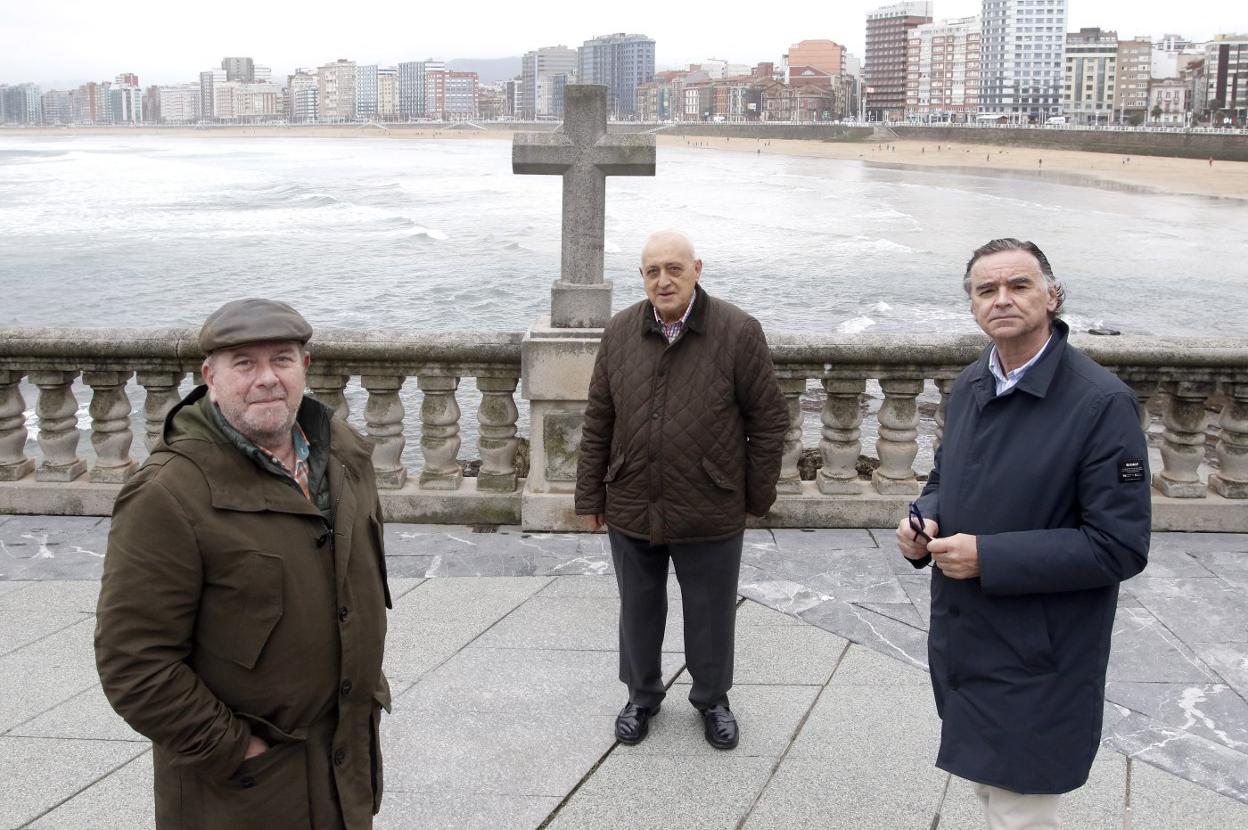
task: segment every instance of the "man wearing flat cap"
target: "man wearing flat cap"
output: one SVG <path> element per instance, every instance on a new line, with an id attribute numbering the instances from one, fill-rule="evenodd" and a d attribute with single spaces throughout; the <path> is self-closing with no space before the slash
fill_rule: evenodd
<path id="1" fill-rule="evenodd" d="M 200 334 L 203 382 L 166 416 L 162 440 L 117 497 L 105 562 L 95 639 L 97 665 L 107 699 L 130 726 L 154 742 L 155 825 L 162 830 L 369 828 L 381 802 L 382 775 L 378 728 L 381 708 L 390 708 L 389 690 L 381 670 L 389 594 L 386 581 L 381 518 L 369 445 L 326 407 L 304 394 L 311 326 L 293 308 L 281 302 L 248 298 L 225 304 L 207 319 Z"/>

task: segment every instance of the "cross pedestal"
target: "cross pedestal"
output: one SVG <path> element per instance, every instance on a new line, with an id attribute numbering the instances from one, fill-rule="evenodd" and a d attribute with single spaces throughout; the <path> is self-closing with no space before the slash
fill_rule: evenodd
<path id="1" fill-rule="evenodd" d="M 611 317 L 612 284 L 603 280 L 605 209 L 605 178 L 610 175 L 654 175 L 656 154 L 653 135 L 607 135 L 607 87 L 595 85 L 570 85 L 565 88 L 565 122 L 555 133 L 517 133 L 513 146 L 513 173 L 563 176 L 561 273 L 551 289 L 551 314 L 536 321 L 522 343 L 522 396 L 530 402 L 530 471 L 522 497 L 522 524 L 526 530 L 553 531 L 581 528 L 573 507 L 577 454 L 589 383 L 602 329 Z"/>

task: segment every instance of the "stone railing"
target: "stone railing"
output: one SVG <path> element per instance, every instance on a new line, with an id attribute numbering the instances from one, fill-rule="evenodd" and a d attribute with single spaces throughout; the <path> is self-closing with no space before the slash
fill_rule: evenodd
<path id="1" fill-rule="evenodd" d="M 355 378 L 366 394 L 362 428 L 375 445 L 374 460 L 386 515 L 395 520 L 465 523 L 524 523 L 515 461 L 520 415 L 515 396 L 521 372 L 522 333 L 447 333 L 413 335 L 396 331 L 326 330 L 317 333 L 308 384 L 313 395 L 346 417 L 348 382 Z M 777 526 L 889 526 L 923 485 L 915 470 L 922 424 L 917 403 L 930 380 L 940 398 L 928 440 L 938 442 L 951 381 L 977 356 L 985 341 L 979 337 L 778 334 L 768 337 L 791 416 L 779 485 L 781 496 L 767 523 Z M 187 376 L 197 374 L 201 361 L 192 329 L 44 329 L 0 328 L 0 513 L 107 515 L 119 484 L 135 470 L 132 400 L 125 390 L 133 378 L 142 389 L 143 441 L 150 449 Z M 1128 382 L 1145 405 L 1157 398 L 1161 405 L 1160 465 L 1154 465 L 1155 525 L 1160 529 L 1248 531 L 1248 341 L 1075 336 L 1080 348 Z M 455 395 L 463 378 L 476 379 L 479 476 L 466 479 L 458 458 L 475 453 L 461 446 L 461 410 Z M 803 480 L 798 464 L 804 445 L 802 399 L 820 405 L 817 448 L 821 464 L 813 480 Z M 71 386 L 79 379 L 90 391 L 90 464 L 79 449 L 78 405 Z M 28 457 L 23 377 L 37 390 L 34 406 L 39 458 Z M 878 465 L 867 478 L 857 469 L 865 426 L 876 427 Z M 1222 401 L 1211 471 L 1204 470 L 1208 420 L 1207 402 Z M 415 431 L 399 391 L 411 376 L 423 394 Z M 417 434 L 424 462 L 412 473 L 402 461 L 405 429 Z M 863 396 L 870 381 L 883 395 L 873 424 L 864 424 Z"/>

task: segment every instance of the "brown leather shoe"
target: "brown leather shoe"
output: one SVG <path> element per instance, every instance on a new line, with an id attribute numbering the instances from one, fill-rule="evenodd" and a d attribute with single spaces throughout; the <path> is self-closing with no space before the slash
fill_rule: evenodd
<path id="1" fill-rule="evenodd" d="M 634 745 L 639 743 L 647 736 L 649 720 L 659 712 L 661 706 L 657 704 L 652 707 L 639 706 L 630 701 L 621 711 L 617 717 L 615 724 L 615 736 L 619 742 L 628 745 Z"/>
<path id="2" fill-rule="evenodd" d="M 728 706 L 722 704 L 700 711 L 704 722 L 706 740 L 714 748 L 724 750 L 734 749 L 738 744 L 739 738 L 739 728 L 735 717 L 731 712 Z"/>

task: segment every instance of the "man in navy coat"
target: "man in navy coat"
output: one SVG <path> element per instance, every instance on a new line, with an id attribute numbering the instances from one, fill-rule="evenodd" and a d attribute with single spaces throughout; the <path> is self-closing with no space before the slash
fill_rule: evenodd
<path id="1" fill-rule="evenodd" d="M 1105 678 L 1119 584 L 1145 568 L 1150 537 L 1151 505 L 1146 445 L 1133 392 L 1109 372 L 1067 343 L 1068 326 L 1058 318 L 1065 296 L 1044 254 L 1031 242 L 998 238 L 974 251 L 963 279 L 973 315 L 993 343 L 960 375 L 949 398 L 943 437 L 928 484 L 896 531 L 900 551 L 917 567 L 933 565 L 929 657 L 935 701 L 943 723 L 937 767 L 974 782 L 991 828 L 1057 828 L 1059 796 L 1085 784 L 1101 735 Z"/>

